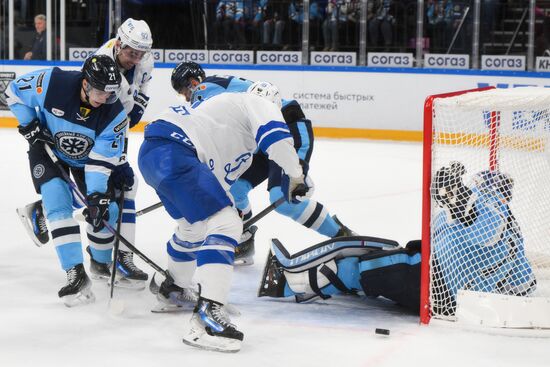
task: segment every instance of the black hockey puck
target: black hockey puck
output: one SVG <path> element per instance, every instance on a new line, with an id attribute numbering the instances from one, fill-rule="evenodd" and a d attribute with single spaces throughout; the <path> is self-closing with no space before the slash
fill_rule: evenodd
<path id="1" fill-rule="evenodd" d="M 390 335 L 390 330 L 388 329 L 376 328 L 375 330 L 375 334 L 383 335 L 388 336 Z"/>

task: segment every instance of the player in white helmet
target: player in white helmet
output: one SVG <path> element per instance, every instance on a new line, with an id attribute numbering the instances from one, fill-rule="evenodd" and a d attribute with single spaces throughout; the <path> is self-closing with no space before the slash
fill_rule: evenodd
<path id="1" fill-rule="evenodd" d="M 282 107 L 282 99 L 278 88 L 274 85 L 268 82 L 264 81 L 257 81 L 252 84 L 247 90 L 248 93 L 256 94 L 262 97 L 267 99 L 278 106 L 280 110 Z"/>
<path id="2" fill-rule="evenodd" d="M 119 97 L 130 120 L 129 129 L 139 122 L 146 108 L 149 99 L 148 88 L 153 68 L 153 58 L 150 53 L 152 45 L 152 37 L 149 27 L 145 21 L 127 18 L 118 29 L 116 38 L 109 40 L 96 51 L 95 55 L 107 55 L 115 61 L 122 75 L 121 92 Z M 117 194 L 124 190 L 125 194 L 121 227 L 121 234 L 132 243 L 135 243 L 135 197 L 137 189 L 137 179 L 128 163 L 124 154 L 123 159 L 111 174 L 110 185 L 116 190 Z M 147 274 L 135 266 L 132 252 L 120 243 L 120 250 L 117 255 L 117 285 L 129 288 L 143 289 L 148 278 Z M 30 221 L 34 227 L 26 232 L 35 234 L 32 238 L 35 243 L 40 246 L 48 242 L 49 236 L 41 202 L 37 201 L 17 210 L 22 219 L 29 218 L 22 222 L 27 226 Z M 92 259 L 90 268 L 92 277 L 96 279 L 109 279 L 110 275 L 109 267 L 95 262 Z M 127 138 L 125 144 L 124 152 L 127 152 Z M 125 135 L 128 131 L 121 131 Z"/>

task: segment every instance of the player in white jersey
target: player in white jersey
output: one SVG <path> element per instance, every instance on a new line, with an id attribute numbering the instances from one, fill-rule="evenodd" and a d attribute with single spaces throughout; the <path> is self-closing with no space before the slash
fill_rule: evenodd
<path id="1" fill-rule="evenodd" d="M 120 71 L 124 77 L 121 86 L 122 92 L 120 99 L 130 119 L 130 128 L 139 122 L 147 106 L 149 98 L 148 89 L 154 64 L 153 58 L 150 52 L 152 45 L 152 35 L 146 22 L 142 20 L 135 20 L 129 17 L 120 27 L 117 32 L 117 37 L 110 40 L 100 47 L 95 54 L 104 54 L 116 61 Z"/>
<path id="2" fill-rule="evenodd" d="M 129 128 L 135 126 L 140 120 L 146 108 L 149 99 L 148 88 L 153 68 L 153 58 L 150 52 L 152 45 L 152 37 L 149 27 L 145 21 L 129 18 L 118 28 L 117 37 L 108 41 L 96 51 L 95 55 L 106 55 L 115 61 L 123 77 L 121 87 L 120 100 L 130 120 Z M 135 243 L 135 197 L 138 185 L 137 179 L 124 154 L 121 162 L 113 171 L 109 182 L 118 192 L 125 191 L 120 231 L 123 236 L 132 243 Z M 133 254 L 124 244 L 120 244 L 120 249 L 117 255 L 117 285 L 129 288 L 143 289 L 149 276 L 133 263 Z M 27 233 L 34 233 L 33 240 L 39 246 L 48 242 L 49 238 L 41 202 L 35 202 L 17 210 L 29 219 L 22 222 L 27 226 L 32 223 L 33 228 L 28 228 Z M 91 269 L 92 277 L 96 279 L 110 279 L 110 268 L 96 262 L 91 258 Z M 126 153 L 128 142 L 126 138 L 124 153 Z"/>
<path id="3" fill-rule="evenodd" d="M 251 164 L 253 153 L 258 149 L 283 168 L 283 190 L 287 200 L 294 201 L 306 196 L 309 190 L 305 174 L 293 145 L 292 137 L 277 106 L 259 96 L 246 93 L 225 93 L 188 108 L 184 106 L 172 106 L 145 129 L 145 139 L 139 153 L 139 167 L 146 182 L 155 189 L 168 213 L 178 222 L 177 230 L 167 244 L 169 270 L 177 286 L 188 289 L 192 287 L 191 281 L 194 274 L 199 286 L 199 298 L 192 317 L 190 330 L 183 339 L 186 344 L 208 349 L 229 352 L 239 351 L 243 335 L 223 312 L 231 284 L 235 249 L 242 234 L 242 223 L 229 190 L 231 186 Z"/>

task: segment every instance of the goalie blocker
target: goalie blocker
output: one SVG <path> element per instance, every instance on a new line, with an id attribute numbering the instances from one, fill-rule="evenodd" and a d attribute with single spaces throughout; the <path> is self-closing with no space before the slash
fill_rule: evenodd
<path id="1" fill-rule="evenodd" d="M 271 250 L 268 255 L 257 297 L 284 297 L 295 296 L 296 302 L 305 302 L 320 298 L 326 299 L 336 294 L 356 295 L 362 290 L 366 296 L 376 297 L 382 296 L 393 301 L 414 312 L 418 312 L 420 303 L 420 240 L 411 241 L 402 249 L 396 241 L 364 236 L 354 236 L 331 239 L 320 243 L 291 256 L 281 243 L 276 239 L 272 240 Z"/>

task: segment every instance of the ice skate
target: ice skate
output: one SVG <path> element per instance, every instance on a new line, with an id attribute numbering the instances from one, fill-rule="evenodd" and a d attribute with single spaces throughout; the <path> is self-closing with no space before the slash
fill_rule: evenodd
<path id="1" fill-rule="evenodd" d="M 182 288 L 178 286 L 171 281 L 164 280 L 159 287 L 157 295 L 158 304 L 151 309 L 151 312 L 156 313 L 181 312 L 192 311 L 196 305 L 199 297 L 197 292 L 191 288 Z"/>
<path id="2" fill-rule="evenodd" d="M 85 271 L 83 264 L 78 264 L 67 271 L 67 284 L 59 290 L 58 295 L 67 307 L 71 307 L 91 303 L 95 301 L 95 297 L 91 289 L 91 282 Z"/>
<path id="3" fill-rule="evenodd" d="M 333 217 L 332 217 L 337 224 L 341 227 L 337 234 L 332 238 L 341 237 L 346 237 L 359 236 L 359 234 L 355 232 L 346 226 L 342 224 L 335 214 Z"/>
<path id="4" fill-rule="evenodd" d="M 116 276 L 115 285 L 122 288 L 141 290 L 145 289 L 148 278 L 148 274 L 144 272 L 135 265 L 133 259 L 133 252 L 119 250 L 117 257 Z"/>
<path id="5" fill-rule="evenodd" d="M 234 265 L 237 266 L 250 265 L 254 264 L 254 260 L 255 248 L 254 244 L 255 242 L 255 234 L 257 230 L 257 226 L 252 226 L 243 232 L 239 245 L 235 248 L 235 252 Z"/>
<path id="6" fill-rule="evenodd" d="M 94 280 L 103 280 L 109 282 L 111 275 L 111 270 L 110 272 L 111 263 L 101 263 L 95 260 L 92 255 L 89 245 L 86 249 L 87 252 L 90 256 L 90 277 Z"/>
<path id="7" fill-rule="evenodd" d="M 286 280 L 282 266 L 270 249 L 266 262 L 258 291 L 258 297 L 262 297 L 266 296 L 271 297 L 284 297 L 284 291 Z"/>
<path id="8" fill-rule="evenodd" d="M 200 297 L 190 322 L 190 328 L 183 338 L 183 342 L 188 345 L 208 350 L 230 353 L 234 353 L 240 350 L 243 337 L 243 333 L 237 330 L 235 325 L 231 324 L 229 318 L 225 312 L 222 304 L 212 300 L 207 299 Z"/>
<path id="9" fill-rule="evenodd" d="M 46 220 L 42 206 L 42 201 L 40 200 L 21 208 L 17 208 L 16 211 L 30 238 L 32 239 L 36 246 L 40 247 L 49 242 L 49 233 Z"/>

